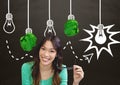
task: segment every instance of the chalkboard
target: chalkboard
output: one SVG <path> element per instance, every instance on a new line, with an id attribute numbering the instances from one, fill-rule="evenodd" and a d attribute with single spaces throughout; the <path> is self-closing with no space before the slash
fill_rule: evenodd
<path id="1" fill-rule="evenodd" d="M 78 65 L 82 66 L 85 73 L 85 77 L 84 78 L 80 83 L 80 85 L 120 85 L 120 51 L 119 53 L 120 47 L 120 4 L 119 6 L 120 1 L 118 0 L 102 0 L 102 23 L 105 27 L 108 26 L 109 30 L 106 29 L 105 32 L 107 39 L 104 45 L 96 44 L 94 37 L 96 33 L 92 32 L 94 27 L 97 27 L 99 23 L 99 0 L 73 0 L 73 14 L 75 15 L 75 19 L 77 20 L 79 24 L 79 28 L 80 32 L 75 36 L 71 37 L 67 37 L 64 33 L 64 24 L 67 20 L 67 18 L 69 14 L 69 0 L 51 0 L 51 18 L 54 22 L 54 28 L 58 37 L 60 37 L 60 38 L 62 42 L 62 46 L 65 47 L 64 52 L 63 50 L 64 60 L 63 62 L 68 66 L 72 66 L 75 62 L 75 59 Z M 7 11 L 7 0 L 0 0 L 0 85 L 21 85 L 21 65 L 25 62 L 32 60 L 32 51 L 30 52 L 25 52 L 21 49 L 19 41 L 20 37 L 24 35 L 25 34 L 25 30 L 27 27 L 27 0 L 11 0 L 10 3 L 10 10 L 13 15 L 13 20 L 16 28 L 14 32 L 12 34 L 8 34 L 4 32 L 3 27 L 4 24 Z M 39 43 L 41 38 L 42 37 L 46 27 L 46 22 L 48 19 L 48 0 L 30 0 L 30 27 L 32 28 L 33 32 L 37 37 L 38 39 L 37 43 Z M 68 71 L 69 75 L 69 80 L 68 84 L 71 85 L 73 80 L 72 73 L 72 71 Z M 97 49 L 99 50 L 104 47 L 108 50 L 102 49 L 102 51 L 97 52 Z M 86 39 L 91 37 L 92 35 L 92 39 Z M 90 47 L 90 45 L 92 41 L 92 45 Z M 96 49 L 94 46 L 98 47 Z M 85 51 L 87 50 L 89 46 L 89 50 Z"/>

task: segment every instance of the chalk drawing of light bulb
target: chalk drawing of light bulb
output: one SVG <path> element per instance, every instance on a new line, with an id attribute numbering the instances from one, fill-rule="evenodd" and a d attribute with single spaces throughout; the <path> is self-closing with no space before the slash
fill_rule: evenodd
<path id="1" fill-rule="evenodd" d="M 99 24 L 98 27 L 97 34 L 96 32 L 95 39 L 96 43 L 100 44 L 104 44 L 105 43 L 107 39 L 103 28 L 104 28 L 104 25 L 103 24 Z"/>
<path id="2" fill-rule="evenodd" d="M 7 33 L 10 34 L 14 32 L 15 30 L 15 26 L 13 22 L 13 15 L 11 13 L 7 13 L 6 16 L 6 20 L 3 26 L 3 30 Z"/>
<path id="3" fill-rule="evenodd" d="M 53 24 L 54 24 L 53 21 L 54 20 L 49 19 L 51 20 L 47 20 L 47 26 L 44 32 L 44 36 L 47 36 L 45 35 L 50 33 L 52 33 L 50 34 L 56 35 L 56 32 L 55 32 Z"/>

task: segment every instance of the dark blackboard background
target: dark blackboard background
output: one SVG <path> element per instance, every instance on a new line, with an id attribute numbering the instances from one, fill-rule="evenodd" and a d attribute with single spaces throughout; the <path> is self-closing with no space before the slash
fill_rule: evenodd
<path id="1" fill-rule="evenodd" d="M 6 47 L 5 40 L 9 40 L 10 47 L 14 56 L 19 58 L 25 54 L 20 47 L 19 42 L 19 38 L 23 35 L 25 34 L 25 30 L 27 26 L 26 20 L 26 16 L 27 10 L 26 8 L 27 0 L 11 0 L 11 13 L 13 14 L 14 18 L 14 22 L 16 26 L 16 29 L 14 33 L 10 35 L 5 33 L 2 28 L 5 20 L 5 16 L 7 12 L 7 0 L 0 0 L 0 85 L 21 85 L 21 65 L 25 62 L 32 60 L 28 57 L 23 60 L 16 61 L 16 60 L 11 58 Z M 84 53 L 84 50 L 88 47 L 89 43 L 87 42 L 80 42 L 77 40 L 82 39 L 88 37 L 88 34 L 83 31 L 83 29 L 86 29 L 91 30 L 91 28 L 88 24 L 98 25 L 98 0 L 73 0 L 73 14 L 75 15 L 76 19 L 79 23 L 80 32 L 77 36 L 71 37 L 70 38 L 65 36 L 63 32 L 63 26 L 67 19 L 67 17 L 69 13 L 69 0 L 51 0 L 51 16 L 54 21 L 54 26 L 57 34 L 61 39 L 63 46 L 65 45 L 67 41 L 71 41 L 77 55 L 81 58 Z M 77 64 L 81 65 L 83 67 L 85 74 L 85 78 L 81 81 L 80 85 L 120 85 L 120 51 L 119 53 L 120 48 L 120 44 L 115 44 L 117 45 L 112 45 L 110 46 L 114 56 L 113 58 L 109 53 L 105 52 L 107 51 L 102 51 L 102 52 L 98 60 L 97 61 L 95 50 L 92 50 L 92 52 L 95 52 L 95 54 L 92 59 L 90 64 L 87 63 L 87 61 L 77 61 Z M 46 27 L 46 21 L 48 18 L 48 6 L 47 1 L 49 0 L 30 0 L 30 26 L 33 30 L 33 32 L 38 38 L 38 43 Z M 120 29 L 120 4 L 119 6 L 120 1 L 118 0 L 102 0 L 102 22 L 105 26 L 108 25 L 115 24 L 115 26 L 110 30 L 113 31 L 119 31 Z M 64 52 L 64 63 L 70 67 L 73 63 L 74 57 L 71 52 L 70 54 L 70 50 L 68 47 Z M 72 71 L 69 71 L 69 85 L 71 85 L 72 81 Z M 120 34 L 116 34 L 113 38 L 119 41 L 120 41 Z"/>

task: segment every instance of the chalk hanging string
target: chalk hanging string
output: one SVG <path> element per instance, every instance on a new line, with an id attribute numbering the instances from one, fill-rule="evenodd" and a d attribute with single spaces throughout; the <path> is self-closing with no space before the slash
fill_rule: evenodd
<path id="1" fill-rule="evenodd" d="M 49 14 L 48 17 L 49 15 L 49 20 L 51 20 L 51 9 L 50 11 L 51 7 L 51 3 L 50 0 L 49 1 L 48 5 L 49 4 L 48 8 L 49 10 Z"/>
<path id="2" fill-rule="evenodd" d="M 32 29 L 30 28 L 29 21 L 29 0 L 27 0 L 27 29 L 25 30 L 26 34 L 28 33 L 32 33 Z"/>
<path id="3" fill-rule="evenodd" d="M 70 0 L 70 14 L 68 16 L 68 20 L 75 20 L 75 17 L 72 13 L 72 0 Z"/>
<path id="4" fill-rule="evenodd" d="M 27 4 L 27 28 L 29 28 L 29 0 L 26 1 L 28 1 Z"/>
<path id="5" fill-rule="evenodd" d="M 8 0 L 8 13 L 10 13 L 10 0 Z"/>
<path id="6" fill-rule="evenodd" d="M 53 20 L 51 18 L 51 1 L 49 0 L 48 3 L 48 15 L 47 26 L 44 32 L 44 36 L 46 36 L 46 33 L 54 33 L 52 34 L 56 35 L 56 32 L 55 32 L 53 24 L 54 24 Z"/>
<path id="7" fill-rule="evenodd" d="M 101 34 L 104 26 L 101 22 L 102 17 L 101 16 L 101 0 L 99 0 L 99 20 L 98 29 L 100 30 L 100 34 Z"/>
<path id="8" fill-rule="evenodd" d="M 99 24 L 101 24 L 101 0 L 99 0 Z"/>
<path id="9" fill-rule="evenodd" d="M 72 0 L 70 0 L 70 15 L 72 15 Z"/>

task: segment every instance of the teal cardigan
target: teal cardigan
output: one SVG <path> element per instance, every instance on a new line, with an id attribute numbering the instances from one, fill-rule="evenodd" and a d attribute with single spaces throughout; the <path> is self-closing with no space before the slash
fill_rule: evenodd
<path id="1" fill-rule="evenodd" d="M 33 85 L 33 81 L 31 73 L 32 73 L 32 67 L 34 63 L 35 62 L 26 62 L 28 63 L 24 63 L 22 66 L 21 71 L 22 81 L 22 85 Z M 61 79 L 61 81 L 60 85 L 67 85 L 68 77 L 67 69 L 66 68 L 63 68 L 61 72 L 60 71 L 59 75 Z M 46 80 L 40 80 L 40 81 L 39 85 L 52 85 L 52 80 L 53 76 L 52 76 Z M 65 65 L 61 65 L 64 66 L 65 67 Z"/>

